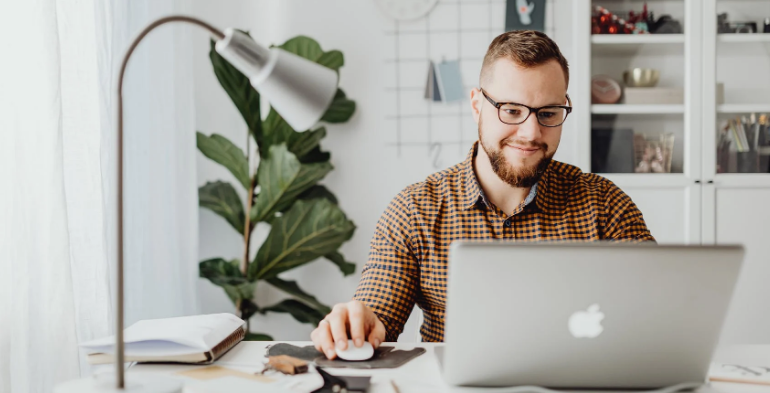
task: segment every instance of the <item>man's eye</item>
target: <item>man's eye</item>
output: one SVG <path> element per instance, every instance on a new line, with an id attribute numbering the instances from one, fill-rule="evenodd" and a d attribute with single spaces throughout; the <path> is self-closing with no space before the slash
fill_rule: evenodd
<path id="1" fill-rule="evenodd" d="M 514 115 L 518 115 L 522 112 L 520 110 L 516 109 L 508 109 L 504 110 L 507 114 Z"/>
<path id="2" fill-rule="evenodd" d="M 551 118 L 555 116 L 555 113 L 551 112 L 540 112 L 539 115 L 540 118 L 547 119 Z"/>

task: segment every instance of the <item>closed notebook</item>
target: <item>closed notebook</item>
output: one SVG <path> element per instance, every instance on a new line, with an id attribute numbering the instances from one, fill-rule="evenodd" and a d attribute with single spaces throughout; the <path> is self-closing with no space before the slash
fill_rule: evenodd
<path id="1" fill-rule="evenodd" d="M 125 362 L 187 363 L 204 364 L 212 363 L 245 338 L 245 322 L 232 314 L 224 313 L 139 321 L 124 330 L 125 354 Z M 80 344 L 88 353 L 89 364 L 114 363 L 115 343 L 114 335 Z"/>
<path id="2" fill-rule="evenodd" d="M 748 366 L 736 364 L 712 363 L 709 372 L 708 380 L 716 382 L 722 382 L 743 383 L 763 385 L 770 385 L 770 361 L 768 366 Z"/>

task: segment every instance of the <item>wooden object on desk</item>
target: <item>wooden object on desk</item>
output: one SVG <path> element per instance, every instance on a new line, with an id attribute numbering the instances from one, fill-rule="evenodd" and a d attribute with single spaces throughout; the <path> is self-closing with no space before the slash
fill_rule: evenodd
<path id="1" fill-rule="evenodd" d="M 287 355 L 279 355 L 277 356 L 272 356 L 268 357 L 268 368 L 271 369 L 276 370 L 284 374 L 291 375 L 301 374 L 308 371 L 308 366 L 307 362 Z"/>

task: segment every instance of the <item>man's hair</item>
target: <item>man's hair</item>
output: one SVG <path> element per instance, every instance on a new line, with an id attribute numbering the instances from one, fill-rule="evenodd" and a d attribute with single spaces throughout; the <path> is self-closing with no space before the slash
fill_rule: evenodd
<path id="1" fill-rule="evenodd" d="M 511 60 L 516 64 L 522 67 L 529 68 L 544 64 L 555 59 L 563 69 L 566 84 L 569 85 L 569 74 L 568 63 L 555 42 L 543 33 L 531 30 L 515 30 L 498 35 L 491 43 L 484 58 L 480 76 L 480 82 L 486 80 L 491 77 L 493 63 L 500 58 L 505 58 Z"/>

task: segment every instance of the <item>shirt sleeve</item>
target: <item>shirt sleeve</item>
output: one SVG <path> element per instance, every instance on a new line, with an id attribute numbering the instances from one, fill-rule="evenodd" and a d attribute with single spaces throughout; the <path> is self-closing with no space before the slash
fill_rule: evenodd
<path id="1" fill-rule="evenodd" d="M 361 280 L 353 298 L 364 303 L 380 318 L 386 329 L 386 341 L 396 341 L 401 332 L 414 306 L 419 283 L 419 266 L 412 240 L 411 207 L 409 189 L 405 189 L 393 199 L 377 223 L 370 247 L 369 258 L 363 270 Z"/>
<path id="2" fill-rule="evenodd" d="M 605 205 L 604 239 L 613 240 L 638 241 L 655 241 L 647 227 L 641 212 L 627 194 L 626 194 L 618 187 L 614 183 L 610 182 L 604 199 Z"/>

